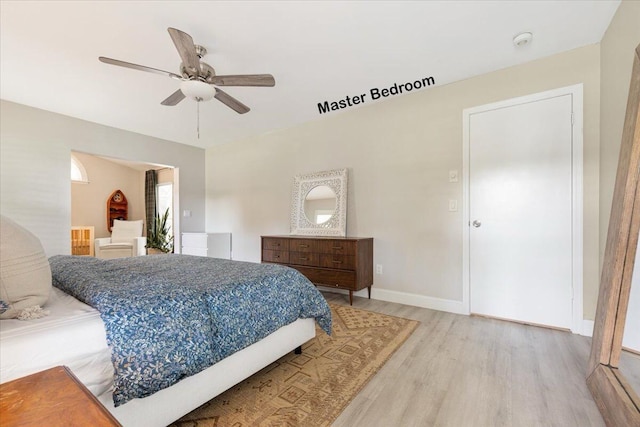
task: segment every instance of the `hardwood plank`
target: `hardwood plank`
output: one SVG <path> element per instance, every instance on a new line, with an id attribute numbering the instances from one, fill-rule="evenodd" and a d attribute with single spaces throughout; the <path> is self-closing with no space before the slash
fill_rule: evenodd
<path id="1" fill-rule="evenodd" d="M 629 378 L 624 375 L 622 373 L 619 369 L 613 369 L 611 370 L 629 398 L 628 403 L 635 407 L 635 411 L 634 415 L 638 421 L 637 425 L 640 425 L 640 396 L 636 392 L 629 380 Z"/>
<path id="2" fill-rule="evenodd" d="M 370 426 L 533 426 L 537 425 L 571 427 L 604 426 L 604 422 L 584 380 L 591 339 L 565 332 L 492 319 L 459 315 L 354 296 L 354 306 L 365 309 L 417 320 L 421 323 L 414 333 L 363 389 L 334 423 L 333 427 Z M 328 301 L 346 305 L 343 294 L 323 292 Z"/>
<path id="3" fill-rule="evenodd" d="M 619 370 L 626 376 L 626 380 L 629 384 L 633 390 L 635 390 L 637 395 L 640 391 L 640 353 L 633 352 L 629 351 L 623 351 L 621 355 L 620 362 Z"/>

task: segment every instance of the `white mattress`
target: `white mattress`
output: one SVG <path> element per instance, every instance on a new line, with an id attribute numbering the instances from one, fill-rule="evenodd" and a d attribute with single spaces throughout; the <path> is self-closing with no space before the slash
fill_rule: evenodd
<path id="1" fill-rule="evenodd" d="M 10 319 L 0 320 L 0 384 L 5 382 L 60 365 L 68 366 L 81 382 L 85 384 L 94 395 L 99 395 L 108 390 L 113 381 L 113 368 L 110 351 L 107 345 L 105 329 L 98 311 L 54 287 L 47 303 L 43 308 L 50 311 L 49 315 L 39 319 L 24 321 Z"/>

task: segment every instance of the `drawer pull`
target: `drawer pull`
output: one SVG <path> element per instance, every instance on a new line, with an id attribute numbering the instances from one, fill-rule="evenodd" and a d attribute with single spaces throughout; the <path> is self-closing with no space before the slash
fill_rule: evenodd
<path id="1" fill-rule="evenodd" d="M 299 259 L 302 261 L 307 261 L 310 259 L 301 257 Z"/>
<path id="2" fill-rule="evenodd" d="M 342 261 L 337 260 L 333 260 L 332 263 L 337 264 L 342 264 Z"/>
<path id="3" fill-rule="evenodd" d="M 341 286 L 340 285 L 336 283 L 334 286 L 337 287 Z"/>
<path id="4" fill-rule="evenodd" d="M 276 259 L 279 259 L 280 257 L 281 256 L 277 255 L 273 257 Z"/>
<path id="5" fill-rule="evenodd" d="M 300 244 L 299 247 L 300 248 L 308 248 L 308 245 L 304 244 Z"/>
<path id="6" fill-rule="evenodd" d="M 332 249 L 336 250 L 340 250 L 344 249 L 340 246 L 340 247 L 333 246 L 335 247 L 332 247 Z"/>
<path id="7" fill-rule="evenodd" d="M 273 246 L 278 247 L 280 246 L 280 243 L 274 243 Z"/>

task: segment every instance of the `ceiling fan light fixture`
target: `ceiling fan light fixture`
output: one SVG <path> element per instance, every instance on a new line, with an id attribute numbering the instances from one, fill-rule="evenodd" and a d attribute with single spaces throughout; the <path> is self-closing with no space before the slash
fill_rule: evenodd
<path id="1" fill-rule="evenodd" d="M 186 97 L 188 97 L 198 101 L 206 101 L 211 100 L 215 96 L 216 92 L 215 88 L 211 85 L 201 81 L 197 80 L 186 80 L 181 82 L 180 89 Z"/>

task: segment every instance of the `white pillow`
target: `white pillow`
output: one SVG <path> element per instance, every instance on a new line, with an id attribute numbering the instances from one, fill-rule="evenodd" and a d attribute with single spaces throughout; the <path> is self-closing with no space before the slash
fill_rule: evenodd
<path id="1" fill-rule="evenodd" d="M 43 305 L 48 299 L 52 286 L 52 282 L 50 266 L 41 243 L 35 235 L 8 218 L 0 215 L 0 319 L 29 317 L 34 308 Z"/>
<path id="2" fill-rule="evenodd" d="M 114 220 L 114 224 L 112 228 L 111 243 L 130 243 L 136 237 L 141 237 L 142 235 L 143 220 L 130 221 Z"/>

